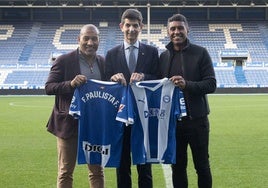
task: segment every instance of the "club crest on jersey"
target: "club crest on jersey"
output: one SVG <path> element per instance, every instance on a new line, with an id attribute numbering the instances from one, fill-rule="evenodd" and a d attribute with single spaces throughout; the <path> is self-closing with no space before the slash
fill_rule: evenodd
<path id="1" fill-rule="evenodd" d="M 163 95 L 163 102 L 167 103 L 171 102 L 169 101 L 171 100 L 169 95 L 165 95 L 164 97 Z"/>

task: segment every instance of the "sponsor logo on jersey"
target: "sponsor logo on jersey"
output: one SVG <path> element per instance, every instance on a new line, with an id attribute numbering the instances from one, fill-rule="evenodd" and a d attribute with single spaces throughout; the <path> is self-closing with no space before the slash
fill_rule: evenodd
<path id="1" fill-rule="evenodd" d="M 185 106 L 185 102 L 184 98 L 180 98 L 180 100 L 179 101 L 181 106 Z"/>
<path id="2" fill-rule="evenodd" d="M 124 104 L 120 104 L 118 111 L 118 112 L 122 112 L 125 107 L 125 105 Z"/>
<path id="3" fill-rule="evenodd" d="M 166 113 L 165 109 L 153 108 L 149 108 L 149 111 L 144 111 L 144 117 L 146 118 L 153 117 L 157 117 L 159 119 L 163 119 L 165 117 Z"/>
<path id="4" fill-rule="evenodd" d="M 95 152 L 99 153 L 103 155 L 109 155 L 110 153 L 110 149 L 111 145 L 93 145 L 88 142 L 84 141 L 83 142 L 83 147 L 84 151 L 89 152 Z"/>

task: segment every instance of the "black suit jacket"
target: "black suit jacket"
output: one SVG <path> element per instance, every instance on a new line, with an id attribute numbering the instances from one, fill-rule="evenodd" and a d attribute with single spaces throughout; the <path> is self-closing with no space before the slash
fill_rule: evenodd
<path id="1" fill-rule="evenodd" d="M 159 59 L 158 52 L 157 48 L 141 43 L 139 43 L 139 47 L 137 63 L 136 67 L 135 72 L 142 73 L 145 75 L 145 76 L 144 80 L 148 80 L 157 79 L 159 76 L 158 69 Z M 105 69 L 106 79 L 109 80 L 114 74 L 119 73 L 123 73 L 127 83 L 129 83 L 131 74 L 129 71 L 125 55 L 124 45 L 123 44 L 115 47 L 108 51 L 106 55 L 105 62 Z"/>
<path id="2" fill-rule="evenodd" d="M 58 57 L 52 66 L 45 86 L 45 90 L 47 95 L 55 95 L 55 103 L 50 117 L 47 124 L 47 130 L 53 134 L 59 137 L 64 138 L 68 138 L 72 136 L 77 134 L 77 122 L 69 113 L 69 109 L 72 97 L 75 89 L 71 87 L 70 82 L 76 75 L 80 74 L 79 55 L 78 49 L 76 50 Z M 104 58 L 100 56 L 97 56 L 97 61 L 99 69 L 101 74 L 102 80 L 106 79 L 104 78 Z"/>

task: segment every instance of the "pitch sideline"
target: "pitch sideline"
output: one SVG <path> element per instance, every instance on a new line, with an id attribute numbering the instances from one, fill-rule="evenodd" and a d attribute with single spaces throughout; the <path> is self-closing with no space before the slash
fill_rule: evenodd
<path id="1" fill-rule="evenodd" d="M 162 164 L 162 168 L 163 170 L 164 176 L 166 187 L 167 188 L 172 188 L 172 179 L 171 166 L 168 164 Z"/>

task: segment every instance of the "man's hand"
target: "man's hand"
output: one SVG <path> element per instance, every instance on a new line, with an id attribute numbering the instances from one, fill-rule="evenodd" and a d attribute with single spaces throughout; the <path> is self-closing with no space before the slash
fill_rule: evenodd
<path id="1" fill-rule="evenodd" d="M 123 73 L 116 73 L 118 74 L 114 74 L 110 79 L 112 81 L 120 83 L 125 86 L 127 85 L 126 80 L 124 77 Z"/>
<path id="2" fill-rule="evenodd" d="M 86 83 L 87 79 L 86 76 L 82 75 L 76 75 L 74 79 L 72 80 L 70 84 L 71 84 L 71 87 L 76 88 L 74 87 L 78 87 L 82 84 Z"/>
<path id="3" fill-rule="evenodd" d="M 130 80 L 130 83 L 136 82 L 144 80 L 144 74 L 142 73 L 132 73 Z"/>
<path id="4" fill-rule="evenodd" d="M 186 85 L 186 83 L 183 77 L 178 75 L 171 77 L 170 79 L 174 84 L 176 86 L 180 88 L 180 89 L 184 89 Z"/>

